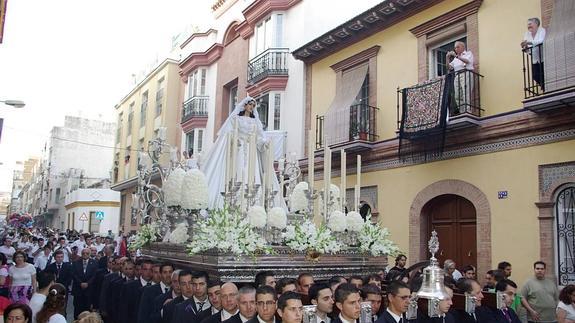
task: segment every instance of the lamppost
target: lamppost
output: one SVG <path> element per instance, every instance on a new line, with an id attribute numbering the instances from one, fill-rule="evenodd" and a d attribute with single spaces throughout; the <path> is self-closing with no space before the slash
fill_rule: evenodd
<path id="1" fill-rule="evenodd" d="M 0 102 L 1 102 L 7 105 L 11 106 L 15 108 L 22 108 L 26 105 L 25 104 L 23 101 L 19 100 L 0 100 Z"/>

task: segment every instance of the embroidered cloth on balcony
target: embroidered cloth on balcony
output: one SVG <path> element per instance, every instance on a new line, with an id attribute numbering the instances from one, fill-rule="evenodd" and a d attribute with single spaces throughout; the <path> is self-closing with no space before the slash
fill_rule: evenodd
<path id="1" fill-rule="evenodd" d="M 337 85 L 335 97 L 325 115 L 324 124 L 324 140 L 325 144 L 330 145 L 349 141 L 350 119 L 350 107 L 357 96 L 366 77 L 369 65 L 365 64 L 352 69 L 344 71 L 341 78 L 341 82 Z"/>
<path id="2" fill-rule="evenodd" d="M 432 155 L 441 155 L 443 150 L 448 112 L 449 94 L 453 86 L 453 74 L 449 74 L 402 90 L 402 119 L 399 137 L 400 137 L 399 154 L 402 159 L 410 158 L 414 160 L 424 159 L 425 160 Z"/>

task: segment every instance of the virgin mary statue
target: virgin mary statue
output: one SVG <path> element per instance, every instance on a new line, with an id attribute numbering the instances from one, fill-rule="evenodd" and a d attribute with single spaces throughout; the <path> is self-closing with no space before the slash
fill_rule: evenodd
<path id="1" fill-rule="evenodd" d="M 243 191 L 248 181 L 249 158 L 248 157 L 250 135 L 255 132 L 257 149 L 254 184 L 260 184 L 260 191 L 258 191 L 258 204 L 263 205 L 263 201 L 261 201 L 261 187 L 263 175 L 264 153 L 269 146 L 270 141 L 266 136 L 256 108 L 256 101 L 252 98 L 248 96 L 241 101 L 236 105 L 234 110 L 223 124 L 217 134 L 216 140 L 210 151 L 205 157 L 201 165 L 201 169 L 204 173 L 207 180 L 209 191 L 209 208 L 221 208 L 224 204 L 224 199 L 221 193 L 225 191 L 225 187 L 227 163 L 231 162 L 230 157 L 226 158 L 226 149 L 232 137 L 227 135 L 233 132 L 237 126 L 238 141 L 236 154 L 231 154 L 235 159 L 234 168 L 231 176 L 238 182 L 242 182 L 242 186 L 238 194 L 243 194 Z M 274 206 L 278 206 L 286 208 L 285 203 L 278 193 L 275 197 L 274 202 Z M 280 191 L 277 177 L 273 175 L 272 188 L 276 191 Z"/>

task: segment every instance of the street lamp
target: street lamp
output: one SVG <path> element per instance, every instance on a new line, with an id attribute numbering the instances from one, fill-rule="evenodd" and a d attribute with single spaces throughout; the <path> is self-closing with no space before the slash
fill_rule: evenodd
<path id="1" fill-rule="evenodd" d="M 22 108 L 26 105 L 25 104 L 23 101 L 19 100 L 0 100 L 0 102 L 1 102 L 7 105 L 12 106 L 15 108 Z"/>

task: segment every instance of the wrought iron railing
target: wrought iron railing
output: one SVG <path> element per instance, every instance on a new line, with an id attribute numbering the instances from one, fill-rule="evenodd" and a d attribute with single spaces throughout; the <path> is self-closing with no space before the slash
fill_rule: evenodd
<path id="1" fill-rule="evenodd" d="M 190 98 L 183 103 L 182 118 L 182 122 L 184 122 L 195 116 L 207 116 L 208 112 L 207 105 L 209 97 L 207 96 L 195 96 Z"/>
<path id="2" fill-rule="evenodd" d="M 378 108 L 364 104 L 356 104 L 349 107 L 349 136 L 348 140 L 351 141 L 359 140 L 372 142 L 377 140 L 378 136 L 376 126 L 377 114 Z M 321 149 L 324 145 L 324 128 L 325 117 L 317 115 L 316 118 L 316 149 Z"/>
<path id="3" fill-rule="evenodd" d="M 248 62 L 248 83 L 253 84 L 271 75 L 288 75 L 288 64 L 287 66 L 289 52 L 289 48 L 269 48 Z"/>
<path id="4" fill-rule="evenodd" d="M 449 116 L 453 117 L 464 114 L 472 115 L 480 118 L 482 114 L 481 101 L 480 84 L 483 76 L 471 70 L 461 70 L 444 76 L 446 81 L 442 84 L 441 93 L 447 93 L 448 97 L 446 101 Z M 404 105 L 407 101 L 403 99 L 406 94 L 408 89 L 412 89 L 417 87 L 422 88 L 428 84 L 432 84 L 435 79 L 417 85 L 412 87 L 401 89 L 397 88 L 397 129 L 400 130 L 403 112 L 406 108 Z M 442 108 L 438 104 L 436 108 Z"/>
<path id="5" fill-rule="evenodd" d="M 543 64 L 543 44 L 538 44 L 540 45 L 526 47 L 522 50 L 523 54 L 523 70 L 524 90 L 525 98 L 535 97 L 544 93 L 545 91 L 545 82 Z"/>

